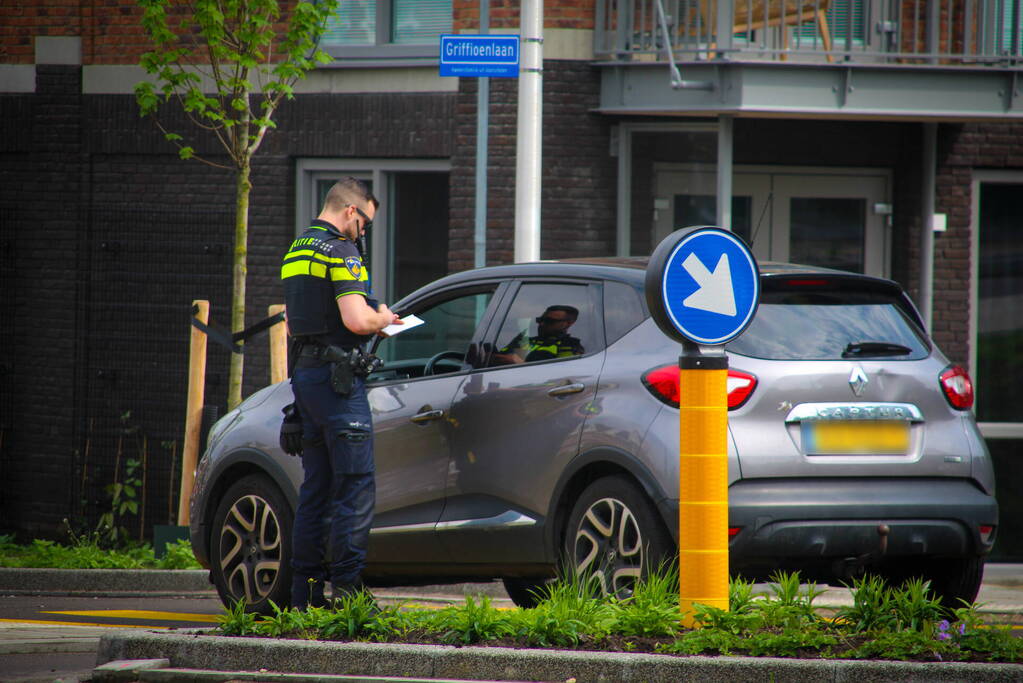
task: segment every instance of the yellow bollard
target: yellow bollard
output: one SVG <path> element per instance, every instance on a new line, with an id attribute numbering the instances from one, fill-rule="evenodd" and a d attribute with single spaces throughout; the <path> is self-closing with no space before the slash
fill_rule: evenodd
<path id="1" fill-rule="evenodd" d="M 679 539 L 679 595 L 683 626 L 694 627 L 693 604 L 698 603 L 728 611 L 728 470 L 727 447 L 727 359 L 724 355 L 716 356 L 683 355 L 680 359 Z"/>

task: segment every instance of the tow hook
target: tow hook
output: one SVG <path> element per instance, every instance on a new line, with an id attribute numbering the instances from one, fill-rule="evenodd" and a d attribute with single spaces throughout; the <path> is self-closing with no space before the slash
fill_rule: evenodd
<path id="1" fill-rule="evenodd" d="M 844 560 L 844 574 L 849 577 L 859 576 L 863 574 L 867 566 L 875 563 L 879 560 L 886 554 L 888 545 L 888 538 L 891 531 L 890 527 L 883 523 L 878 525 L 876 531 L 879 538 L 877 547 L 875 549 L 855 557 L 849 557 Z"/>

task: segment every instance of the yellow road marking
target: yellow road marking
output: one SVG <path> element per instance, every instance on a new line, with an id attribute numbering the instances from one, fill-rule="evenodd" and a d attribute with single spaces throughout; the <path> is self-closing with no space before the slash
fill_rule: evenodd
<path id="1" fill-rule="evenodd" d="M 114 624 L 87 622 L 69 622 L 49 620 L 14 619 L 4 618 L 0 618 L 0 622 L 8 623 L 27 624 L 62 626 L 78 626 L 91 627 L 114 628 L 137 628 L 166 629 L 171 628 L 166 626 L 152 626 L 133 624 Z"/>
<path id="2" fill-rule="evenodd" d="M 143 619 L 150 619 L 170 621 L 197 621 L 215 623 L 219 620 L 216 615 L 191 613 L 181 613 L 158 611 L 126 610 L 95 610 L 93 611 L 44 611 L 45 614 L 56 614 L 73 616 Z"/>

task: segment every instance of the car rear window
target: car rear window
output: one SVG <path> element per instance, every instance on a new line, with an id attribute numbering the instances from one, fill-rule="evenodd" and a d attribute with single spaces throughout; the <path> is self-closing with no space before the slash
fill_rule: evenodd
<path id="1" fill-rule="evenodd" d="M 851 289 L 831 286 L 819 289 L 804 286 L 793 290 L 765 288 L 754 320 L 743 334 L 727 346 L 729 352 L 759 358 L 774 360 L 918 360 L 929 356 L 930 347 L 926 337 L 908 314 L 899 298 L 887 292 Z"/>

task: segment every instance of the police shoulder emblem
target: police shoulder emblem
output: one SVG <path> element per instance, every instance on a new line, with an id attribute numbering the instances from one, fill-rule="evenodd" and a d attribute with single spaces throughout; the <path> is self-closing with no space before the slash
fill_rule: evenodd
<path id="1" fill-rule="evenodd" d="M 362 263 L 360 258 L 355 256 L 345 257 L 344 261 L 345 265 L 354 278 L 358 279 L 361 275 L 362 267 Z"/>

